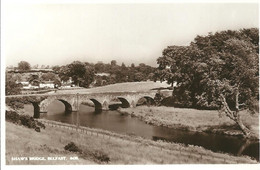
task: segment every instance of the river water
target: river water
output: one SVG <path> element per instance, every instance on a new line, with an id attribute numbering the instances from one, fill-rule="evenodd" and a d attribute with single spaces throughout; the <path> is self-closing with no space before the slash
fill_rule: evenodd
<path id="1" fill-rule="evenodd" d="M 123 134 L 129 134 L 139 136 L 150 139 L 155 140 L 165 140 L 171 142 L 181 143 L 185 145 L 194 145 L 201 146 L 207 149 L 211 150 L 215 152 L 220 152 L 229 153 L 235 155 L 247 155 L 255 159 L 259 160 L 259 142 L 251 142 L 241 138 L 233 136 L 229 136 L 214 134 L 210 134 L 198 132 L 193 132 L 177 130 L 172 129 L 164 127 L 159 127 L 147 124 L 139 119 L 126 115 L 122 115 L 116 111 L 103 111 L 99 113 L 95 112 L 93 107 L 91 107 L 84 105 L 80 105 L 79 111 L 80 121 L 80 126 L 84 126 L 93 128 L 97 128 L 111 131 Z M 73 112 L 68 114 L 65 113 L 65 109 L 63 103 L 56 101 L 49 105 L 48 112 L 41 114 L 41 118 L 72 124 L 76 124 L 77 118 L 77 113 Z M 33 114 L 33 105 L 26 105 L 24 110 Z"/>

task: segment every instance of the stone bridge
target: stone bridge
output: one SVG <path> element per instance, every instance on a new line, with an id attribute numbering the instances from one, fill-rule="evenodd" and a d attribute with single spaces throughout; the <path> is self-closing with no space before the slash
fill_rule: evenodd
<path id="1" fill-rule="evenodd" d="M 75 94 L 61 94 L 57 93 L 47 94 L 38 94 L 24 95 L 20 95 L 6 96 L 6 100 L 10 101 L 14 100 L 25 103 L 32 103 L 34 110 L 34 117 L 39 119 L 41 113 L 47 112 L 48 107 L 53 101 L 57 100 L 63 103 L 65 107 L 65 112 L 78 111 L 79 105 L 82 104 L 86 104 L 92 106 L 94 106 L 96 111 L 105 110 L 109 110 L 109 105 L 121 102 L 120 106 L 124 108 L 131 107 L 135 107 L 138 101 L 143 98 L 150 102 L 154 102 L 153 98 L 154 99 L 156 92 L 151 91 L 149 92 L 121 92 L 101 93 L 97 93 Z"/>

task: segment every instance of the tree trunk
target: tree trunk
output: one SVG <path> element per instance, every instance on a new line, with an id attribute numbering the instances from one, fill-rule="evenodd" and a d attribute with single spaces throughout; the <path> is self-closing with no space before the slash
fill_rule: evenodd
<path id="1" fill-rule="evenodd" d="M 242 131 L 245 137 L 249 137 L 251 134 L 250 130 L 244 125 L 240 117 L 239 113 L 237 113 L 237 118 L 235 122 L 237 123 L 239 127 Z"/>
<path id="2" fill-rule="evenodd" d="M 246 139 L 245 143 L 241 146 L 237 154 L 239 157 L 249 145 L 252 144 L 251 140 Z"/>
<path id="3" fill-rule="evenodd" d="M 237 88 L 236 93 L 236 109 L 235 111 L 231 111 L 229 107 L 223 94 L 220 95 L 221 97 L 223 108 L 224 111 L 227 116 L 232 120 L 236 122 L 236 123 L 239 127 L 243 133 L 244 137 L 248 138 L 249 136 L 250 138 L 251 133 L 249 129 L 244 125 L 241 119 L 239 112 L 240 112 L 238 99 L 239 95 L 239 92 Z"/>

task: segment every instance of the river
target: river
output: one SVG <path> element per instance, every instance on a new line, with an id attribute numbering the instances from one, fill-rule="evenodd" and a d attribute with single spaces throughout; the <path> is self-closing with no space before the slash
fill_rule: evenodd
<path id="1" fill-rule="evenodd" d="M 97 113 L 95 112 L 93 107 L 91 107 L 84 105 L 80 105 L 79 111 L 80 121 L 80 126 L 84 126 L 93 128 L 97 128 L 111 131 L 123 134 L 129 134 L 139 136 L 150 139 L 155 140 L 163 140 L 171 142 L 181 143 L 185 145 L 194 145 L 201 146 L 207 149 L 211 150 L 215 152 L 220 152 L 229 153 L 235 155 L 247 155 L 259 161 L 259 142 L 251 142 L 245 139 L 233 136 L 229 136 L 216 134 L 210 134 L 198 132 L 194 132 L 177 130 L 164 127 L 160 127 L 147 124 L 139 119 L 126 115 L 121 115 L 119 112 L 110 110 Z M 63 103 L 56 101 L 49 105 L 47 113 L 41 114 L 41 118 L 72 124 L 76 124 L 77 118 L 77 113 L 73 112 L 68 114 L 65 113 L 65 109 Z M 25 111 L 33 113 L 33 105 L 25 105 Z"/>

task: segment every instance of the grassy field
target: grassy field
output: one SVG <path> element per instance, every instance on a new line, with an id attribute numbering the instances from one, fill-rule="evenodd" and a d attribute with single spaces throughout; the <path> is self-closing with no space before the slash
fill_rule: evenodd
<path id="1" fill-rule="evenodd" d="M 171 86 L 164 82 L 160 83 L 160 82 L 147 81 L 145 82 L 134 82 L 120 83 L 108 85 L 107 86 L 97 87 L 85 89 L 81 89 L 65 90 L 59 90 L 55 93 L 85 93 L 89 92 L 93 93 L 112 92 L 133 92 L 144 91 L 148 91 L 155 88 L 161 88 L 159 87 L 165 88 Z"/>
<path id="2" fill-rule="evenodd" d="M 235 123 L 223 114 L 219 115 L 218 111 L 212 110 L 201 110 L 181 108 L 167 107 L 162 106 L 158 107 L 139 106 L 135 108 L 121 108 L 120 112 L 132 115 L 137 117 L 147 123 L 152 124 L 158 126 L 163 126 L 171 128 L 181 129 L 183 130 L 200 131 L 218 133 L 233 134 L 243 134 L 238 128 Z M 259 115 L 251 115 L 245 112 L 241 112 L 241 116 L 242 120 L 247 127 L 259 138 Z"/>
<path id="3" fill-rule="evenodd" d="M 217 153 L 199 147 L 191 146 L 185 146 L 178 144 L 162 142 L 163 141 L 153 141 L 132 136 L 114 137 L 120 135 L 112 134 L 110 131 L 110 136 L 95 135 L 85 134 L 71 130 L 65 129 L 58 127 L 52 127 L 47 125 L 46 129 L 41 131 L 40 133 L 25 127 L 6 122 L 6 164 L 10 165 L 11 164 L 172 164 L 207 163 L 223 163 L 257 163 L 256 161 L 252 160 L 248 157 L 239 157 L 231 156 L 227 154 Z M 57 156 L 66 157 L 66 161 L 56 160 L 34 161 L 12 161 L 12 157 L 55 157 Z M 64 146 L 73 141 L 82 151 L 81 153 L 75 153 L 64 150 Z M 107 162 L 100 161 L 103 155 L 105 155 L 110 160 Z M 71 160 L 68 158 L 77 156 L 79 160 Z"/>

